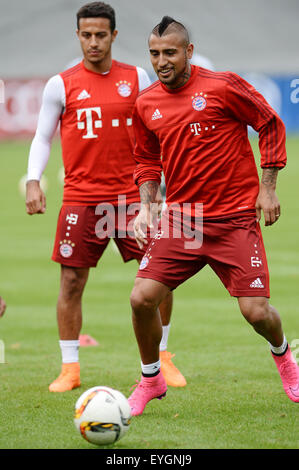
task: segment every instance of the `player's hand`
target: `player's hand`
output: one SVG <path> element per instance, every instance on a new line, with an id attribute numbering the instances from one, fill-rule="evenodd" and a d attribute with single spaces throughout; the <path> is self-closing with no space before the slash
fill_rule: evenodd
<path id="1" fill-rule="evenodd" d="M 6 304 L 2 297 L 0 297 L 0 316 L 1 318 L 4 314 L 6 309 Z"/>
<path id="2" fill-rule="evenodd" d="M 153 229 L 157 228 L 158 224 L 157 213 L 158 215 L 158 203 L 153 203 L 149 204 L 141 204 L 141 209 L 134 222 L 134 232 L 135 238 L 139 248 L 142 249 L 144 245 L 148 245 L 147 234 L 147 228 Z"/>
<path id="3" fill-rule="evenodd" d="M 280 204 L 278 198 L 274 189 L 266 187 L 261 186 L 260 191 L 256 201 L 256 213 L 258 223 L 261 219 L 261 213 L 263 210 L 265 226 L 273 225 L 279 218 L 281 213 Z"/>
<path id="4" fill-rule="evenodd" d="M 29 215 L 37 214 L 41 214 L 45 213 L 46 207 L 46 198 L 44 193 L 40 187 L 39 181 L 35 180 L 29 180 L 26 185 L 26 210 Z"/>

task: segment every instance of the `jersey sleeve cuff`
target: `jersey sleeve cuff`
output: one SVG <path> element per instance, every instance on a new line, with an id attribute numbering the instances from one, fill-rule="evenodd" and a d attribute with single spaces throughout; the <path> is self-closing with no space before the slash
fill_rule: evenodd
<path id="1" fill-rule="evenodd" d="M 36 180 L 40 181 L 41 177 L 40 170 L 36 168 L 30 168 L 32 169 L 28 170 L 27 177 L 27 181 L 34 180 Z"/>

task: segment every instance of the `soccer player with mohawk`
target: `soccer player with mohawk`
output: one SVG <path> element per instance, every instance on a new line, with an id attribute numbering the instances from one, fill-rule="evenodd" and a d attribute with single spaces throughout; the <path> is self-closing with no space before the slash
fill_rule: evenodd
<path id="1" fill-rule="evenodd" d="M 160 231 L 148 248 L 139 268 L 131 296 L 133 324 L 142 362 L 142 378 L 129 399 L 132 415 L 140 415 L 151 399 L 165 396 L 167 387 L 159 368 L 159 347 L 161 328 L 156 307 L 170 292 L 207 265 L 213 269 L 231 295 L 237 298 L 241 313 L 254 330 L 268 342 L 286 394 L 294 402 L 299 402 L 299 369 L 286 340 L 278 312 L 270 303 L 269 277 L 266 255 L 259 223 L 263 212 L 266 227 L 276 223 L 280 216 L 280 204 L 275 190 L 278 172 L 286 165 L 285 129 L 281 119 L 265 100 L 250 84 L 232 72 L 213 72 L 190 64 L 193 50 L 186 27 L 166 15 L 149 36 L 149 50 L 152 64 L 159 80 L 141 93 L 136 102 L 133 119 L 136 141 L 134 156 L 136 161 L 135 180 L 139 187 L 141 199 L 141 210 L 135 221 L 135 235 L 140 247 L 144 245 L 147 222 L 151 219 L 151 205 L 155 200 L 162 168 L 165 176 L 167 209 L 162 216 Z M 248 124 L 259 133 L 262 173 L 260 181 L 247 133 Z M 190 228 L 197 243 L 192 243 L 181 220 L 186 204 L 190 212 Z M 200 218 L 199 206 L 204 210 Z M 180 227 L 180 238 L 176 232 Z"/>

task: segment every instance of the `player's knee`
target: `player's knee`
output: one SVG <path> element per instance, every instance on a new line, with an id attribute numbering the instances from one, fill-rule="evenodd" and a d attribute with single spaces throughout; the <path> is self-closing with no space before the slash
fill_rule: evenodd
<path id="1" fill-rule="evenodd" d="M 249 323 L 253 326 L 260 324 L 268 320 L 270 313 L 270 307 L 268 302 L 266 298 L 254 298 L 240 304 L 241 311 L 243 315 Z"/>
<path id="2" fill-rule="evenodd" d="M 140 312 L 148 311 L 152 311 L 156 310 L 157 306 L 156 304 L 157 304 L 156 300 L 152 297 L 150 293 L 140 287 L 135 286 L 132 291 L 130 298 L 131 306 L 135 314 L 137 314 Z"/>
<path id="3" fill-rule="evenodd" d="M 83 292 L 86 282 L 86 275 L 81 270 L 73 269 L 63 269 L 62 274 L 61 285 L 61 289 L 65 297 L 70 298 L 77 296 L 81 296 Z"/>

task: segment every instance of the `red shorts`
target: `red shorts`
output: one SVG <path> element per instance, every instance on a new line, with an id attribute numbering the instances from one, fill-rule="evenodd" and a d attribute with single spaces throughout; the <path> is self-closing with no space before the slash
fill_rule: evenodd
<path id="1" fill-rule="evenodd" d="M 169 236 L 161 229 L 151 241 L 139 267 L 137 277 L 153 279 L 160 282 L 173 289 L 178 286 L 201 270 L 205 265 L 209 265 L 214 271 L 232 296 L 256 296 L 269 297 L 269 275 L 266 256 L 260 227 L 253 216 L 241 216 L 227 220 L 204 221 L 201 229 L 202 243 L 190 243 L 190 238 L 182 233 L 180 237 L 173 237 L 173 228 L 175 224 L 173 217 L 169 217 Z M 167 217 L 163 215 L 162 220 Z"/>
<path id="2" fill-rule="evenodd" d="M 55 242 L 52 256 L 52 260 L 67 266 L 78 267 L 95 267 L 97 263 L 107 246 L 111 238 L 113 237 L 122 257 L 125 262 L 135 259 L 140 261 L 145 252 L 140 250 L 134 237 L 132 229 L 133 221 L 137 213 L 128 216 L 125 205 L 121 210 L 116 207 L 109 213 L 96 214 L 96 206 L 73 206 L 63 205 L 59 214 Z M 128 228 L 130 232 L 130 236 L 127 232 Z"/>

